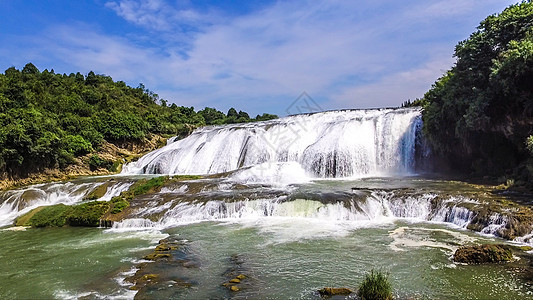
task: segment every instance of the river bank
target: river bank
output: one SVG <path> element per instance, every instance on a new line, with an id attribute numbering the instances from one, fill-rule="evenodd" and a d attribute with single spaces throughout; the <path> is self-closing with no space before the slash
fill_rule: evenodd
<path id="1" fill-rule="evenodd" d="M 137 159 L 147 153 L 166 145 L 167 138 L 160 135 L 150 134 L 148 137 L 138 141 L 119 142 L 111 143 L 104 140 L 98 150 L 92 153 L 74 158 L 73 164 L 69 165 L 65 168 L 60 168 L 46 169 L 41 172 L 29 174 L 29 176 L 22 178 L 18 178 L 3 174 L 0 178 L 0 191 L 36 184 L 51 182 L 57 182 L 69 180 L 82 176 L 87 176 L 110 175 L 120 173 L 123 164 Z M 92 157 L 97 157 L 103 162 L 108 162 L 107 167 L 94 165 L 91 160 Z"/>

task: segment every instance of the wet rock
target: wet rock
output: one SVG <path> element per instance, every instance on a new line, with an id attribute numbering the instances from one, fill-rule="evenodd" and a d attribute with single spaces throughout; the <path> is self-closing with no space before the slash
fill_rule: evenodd
<path id="1" fill-rule="evenodd" d="M 108 189 L 113 183 L 112 181 L 108 181 L 100 185 L 84 197 L 84 200 L 96 200 L 104 196 L 106 193 Z"/>
<path id="2" fill-rule="evenodd" d="M 326 287 L 317 291 L 322 296 L 329 296 L 344 295 L 348 295 L 354 292 L 352 290 L 348 288 L 336 288 Z"/>
<path id="3" fill-rule="evenodd" d="M 155 253 L 151 253 L 143 257 L 143 259 L 147 260 L 151 260 L 153 261 L 165 258 L 170 258 L 173 256 L 169 253 L 161 253 L 153 252 Z"/>
<path id="4" fill-rule="evenodd" d="M 513 254 L 509 246 L 504 245 L 486 244 L 482 245 L 474 246 L 467 246 L 459 248 L 455 253 L 453 258 L 455 262 L 472 264 L 495 263 L 513 261 Z"/>
<path id="5" fill-rule="evenodd" d="M 187 271 L 188 267 L 183 266 L 188 264 L 198 266 L 198 263 L 193 263 L 191 258 L 187 249 L 187 245 L 184 241 L 171 237 L 159 241 L 159 244 L 155 247 L 153 252 L 145 256 L 144 259 L 153 261 L 141 263 L 137 266 L 138 270 L 134 275 L 124 279 L 134 285 L 130 289 L 138 291 L 134 299 L 152 299 L 151 295 L 155 291 L 161 295 L 166 295 L 162 298 L 170 298 L 179 297 L 180 293 L 186 293 L 185 290 L 197 284 L 196 282 L 190 280 L 187 275 L 190 271 Z"/>
<path id="6" fill-rule="evenodd" d="M 145 281 L 151 281 L 155 280 L 159 278 L 159 275 L 155 274 L 147 274 L 143 275 L 140 279 L 140 280 Z"/>
<path id="7" fill-rule="evenodd" d="M 178 249 L 178 245 L 169 244 L 165 243 L 163 243 L 156 246 L 155 251 L 165 251 L 176 250 Z"/>
<path id="8" fill-rule="evenodd" d="M 189 282 L 185 281 L 181 279 L 175 279 L 172 281 L 176 282 L 174 284 L 174 286 L 184 288 L 188 288 L 192 287 L 192 284 Z"/>
<path id="9" fill-rule="evenodd" d="M 236 292 L 241 290 L 236 286 L 231 286 L 230 289 L 232 292 Z"/>
<path id="10" fill-rule="evenodd" d="M 250 280 L 249 276 L 244 274 L 247 270 L 244 265 L 245 265 L 245 261 L 243 257 L 239 254 L 235 254 L 230 257 L 229 261 L 232 267 L 228 268 L 223 275 L 226 279 L 226 282 L 222 283 L 222 286 L 226 287 L 230 292 L 247 291 L 245 292 L 249 293 L 253 291 L 253 280 Z"/>

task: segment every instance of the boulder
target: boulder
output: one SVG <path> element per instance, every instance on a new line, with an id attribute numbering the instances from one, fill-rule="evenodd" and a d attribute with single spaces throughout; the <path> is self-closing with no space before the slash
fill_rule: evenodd
<path id="1" fill-rule="evenodd" d="M 455 262 L 471 264 L 496 263 L 511 261 L 513 258 L 513 254 L 509 246 L 504 245 L 490 244 L 482 244 L 484 245 L 472 246 L 465 246 L 458 249 L 455 253 L 453 258 Z"/>

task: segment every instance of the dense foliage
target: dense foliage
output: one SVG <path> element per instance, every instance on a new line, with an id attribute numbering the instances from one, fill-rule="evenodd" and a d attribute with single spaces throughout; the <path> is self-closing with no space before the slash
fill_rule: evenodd
<path id="1" fill-rule="evenodd" d="M 509 7 L 498 15 L 492 15 L 483 20 L 475 32 L 456 46 L 455 53 L 457 60 L 455 66 L 440 78 L 417 104 L 424 105 L 423 119 L 425 132 L 437 155 L 443 157 L 452 167 L 477 174 L 510 175 L 531 181 L 533 172 L 532 163 L 527 161 L 531 157 L 525 146 L 530 146 L 530 140 L 526 141 L 533 131 L 533 3 L 527 1 Z"/>
<path id="2" fill-rule="evenodd" d="M 197 112 L 193 108 L 167 104 L 167 100 L 159 99 L 158 95 L 147 89 L 141 84 L 136 88 L 129 87 L 122 81 L 113 81 L 111 77 L 90 72 L 85 76 L 79 73 L 63 74 L 55 74 L 53 70 L 40 72 L 33 64 L 29 63 L 20 71 L 13 67 L 6 70 L 0 77 L 0 176 L 21 176 L 53 167 L 63 167 L 72 163 L 74 157 L 91 153 L 99 147 L 104 139 L 110 142 L 123 142 L 142 139 L 150 134 L 186 135 L 195 127 L 206 125 L 234 123 L 273 119 L 278 116 L 267 114 L 259 115 L 252 120 L 247 113 L 231 109 L 225 114 L 213 108 L 206 108 Z M 106 164 L 96 156 L 91 156 L 91 167 L 98 168 Z"/>

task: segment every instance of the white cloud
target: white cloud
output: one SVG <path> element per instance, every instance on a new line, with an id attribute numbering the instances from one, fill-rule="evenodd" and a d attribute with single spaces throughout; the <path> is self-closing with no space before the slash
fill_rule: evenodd
<path id="1" fill-rule="evenodd" d="M 325 109 L 358 107 L 395 106 L 407 99 L 420 97 L 441 74 L 452 65 L 452 50 L 457 41 L 470 33 L 479 21 L 499 6 L 490 1 L 491 5 L 480 6 L 481 1 L 440 1 L 429 4 L 421 0 L 408 3 L 384 1 L 319 1 L 290 2 L 280 1 L 252 13 L 230 18 L 223 18 L 217 13 L 199 13 L 187 5 L 177 6 L 159 0 L 141 1 L 127 0 L 108 2 L 106 6 L 131 23 L 138 25 L 141 34 L 151 34 L 155 30 L 163 33 L 161 44 L 152 43 L 148 46 L 127 38 L 94 31 L 91 27 L 72 24 L 50 28 L 44 36 L 35 41 L 40 49 L 56 59 L 73 66 L 73 71 L 93 70 L 134 85 L 140 82 L 169 100 L 184 105 L 193 105 L 198 108 L 210 106 L 224 110 L 232 106 L 249 111 L 254 114 L 265 111 L 283 114 L 285 107 L 304 90 L 319 101 Z M 202 27 L 192 33 L 183 31 L 182 25 Z M 181 34 L 190 34 L 184 45 L 184 39 L 172 37 Z"/>

